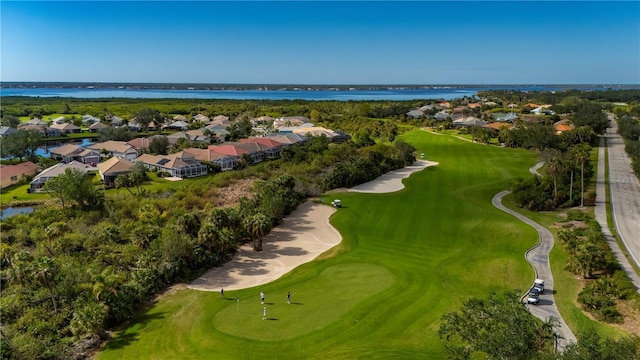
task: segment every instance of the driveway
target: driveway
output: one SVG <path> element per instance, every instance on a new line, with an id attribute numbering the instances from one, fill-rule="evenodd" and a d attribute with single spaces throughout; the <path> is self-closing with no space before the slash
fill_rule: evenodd
<path id="1" fill-rule="evenodd" d="M 541 225 L 536 223 L 532 220 L 518 213 L 507 208 L 502 205 L 502 198 L 511 192 L 509 191 L 502 191 L 494 196 L 491 203 L 497 208 L 505 212 L 534 227 L 539 235 L 539 243 L 525 253 L 525 257 L 529 263 L 533 266 L 536 278 L 544 279 L 545 283 L 545 289 L 544 293 L 540 295 L 540 302 L 536 305 L 527 305 L 531 313 L 542 320 L 546 320 L 552 316 L 559 320 L 559 325 L 555 330 L 561 337 L 558 341 L 558 349 L 562 350 L 571 342 L 576 342 L 576 338 L 561 316 L 555 304 L 554 296 L 555 290 L 553 278 L 549 262 L 549 253 L 554 244 L 554 238 L 550 231 Z M 531 282 L 533 285 L 533 278 Z"/>

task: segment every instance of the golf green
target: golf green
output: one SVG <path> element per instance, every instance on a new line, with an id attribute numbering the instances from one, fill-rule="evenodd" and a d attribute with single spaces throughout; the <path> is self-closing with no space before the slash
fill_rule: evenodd
<path id="1" fill-rule="evenodd" d="M 533 277 L 533 271 L 524 258 L 524 252 L 537 241 L 536 231 L 512 217 L 493 208 L 490 198 L 518 177 L 529 176 L 527 169 L 535 163 L 536 154 L 525 150 L 500 148 L 467 142 L 451 137 L 417 130 L 403 134 L 402 138 L 439 165 L 425 169 L 405 180 L 406 190 L 387 194 L 344 193 L 339 195 L 344 206 L 330 220 L 343 236 L 343 241 L 331 254 L 299 267 L 275 282 L 256 288 L 225 292 L 226 300 L 216 293 L 182 290 L 163 297 L 152 308 L 115 336 L 98 359 L 190 359 L 327 358 L 335 359 L 382 358 L 444 358 L 442 343 L 437 334 L 440 318 L 446 312 L 458 309 L 462 302 L 471 297 L 486 297 L 490 292 L 526 288 Z M 265 305 L 260 304 L 258 291 L 264 291 L 267 296 Z M 286 304 L 286 292 L 291 290 L 292 304 Z M 264 306 L 268 310 L 267 320 L 261 320 Z"/>

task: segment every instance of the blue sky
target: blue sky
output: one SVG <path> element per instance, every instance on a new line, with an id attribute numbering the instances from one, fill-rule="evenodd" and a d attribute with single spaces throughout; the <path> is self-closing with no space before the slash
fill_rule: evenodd
<path id="1" fill-rule="evenodd" d="M 261 1 L 211 2 L 207 1 L 185 2 L 156 1 L 126 2 L 97 1 L 43 2 L 1 0 L 0 81 L 168 82 L 197 83 L 305 84 L 640 84 L 640 1 L 616 2 L 476 1 L 344 2 L 277 2 Z"/>

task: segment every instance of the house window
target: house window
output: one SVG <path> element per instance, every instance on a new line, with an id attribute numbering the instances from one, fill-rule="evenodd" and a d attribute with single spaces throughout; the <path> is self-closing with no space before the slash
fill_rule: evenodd
<path id="1" fill-rule="evenodd" d="M 11 181 L 17 181 L 17 176 L 11 176 Z"/>

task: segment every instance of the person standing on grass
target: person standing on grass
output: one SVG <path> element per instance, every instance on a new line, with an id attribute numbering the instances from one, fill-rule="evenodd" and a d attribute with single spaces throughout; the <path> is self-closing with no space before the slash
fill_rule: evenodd
<path id="1" fill-rule="evenodd" d="M 221 297 L 224 298 L 224 290 L 225 289 L 221 288 L 220 293 Z"/>
<path id="2" fill-rule="evenodd" d="M 291 302 L 291 295 L 289 291 L 288 290 L 287 297 L 287 304 L 290 304 Z"/>
<path id="3" fill-rule="evenodd" d="M 265 296 L 263 292 L 260 292 L 261 305 L 262 304 L 264 304 L 265 298 Z"/>
<path id="4" fill-rule="evenodd" d="M 265 306 L 263 309 L 263 316 L 262 320 L 266 320 L 267 318 L 267 309 Z"/>

